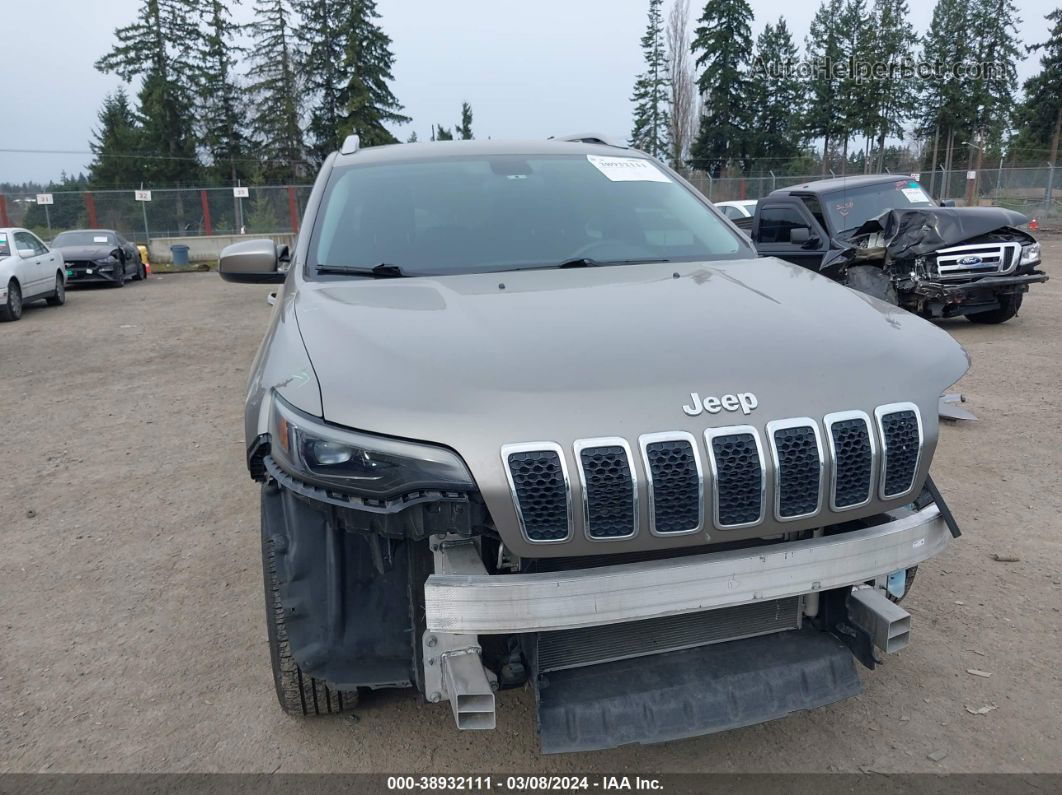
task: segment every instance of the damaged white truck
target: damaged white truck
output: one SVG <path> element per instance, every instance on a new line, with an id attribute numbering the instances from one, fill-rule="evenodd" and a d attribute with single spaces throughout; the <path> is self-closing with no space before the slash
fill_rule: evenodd
<path id="1" fill-rule="evenodd" d="M 285 711 L 308 715 L 341 712 L 368 690 L 410 687 L 438 709 L 448 704 L 460 729 L 494 728 L 497 690 L 528 685 L 534 690 L 541 750 L 562 752 L 666 741 L 747 725 L 830 703 L 861 691 L 854 660 L 870 668 L 909 641 L 910 617 L 899 604 L 916 566 L 942 551 L 958 530 L 928 474 L 938 436 L 937 397 L 967 371 L 968 357 L 949 335 L 920 318 L 790 263 L 763 257 L 682 177 L 642 153 L 584 140 L 425 143 L 360 149 L 353 138 L 324 162 L 292 250 L 269 241 L 241 242 L 222 253 L 220 275 L 233 282 L 284 283 L 252 372 L 246 402 L 247 464 L 261 487 L 261 524 L 268 630 L 277 695 Z"/>

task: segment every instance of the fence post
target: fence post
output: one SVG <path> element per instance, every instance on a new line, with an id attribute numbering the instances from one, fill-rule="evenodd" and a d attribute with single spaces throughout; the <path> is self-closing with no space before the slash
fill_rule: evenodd
<path id="1" fill-rule="evenodd" d="M 0 194 L 0 224 L 6 227 L 12 225 L 8 216 L 6 196 Z"/>
<path id="2" fill-rule="evenodd" d="M 288 186 L 288 196 L 289 212 L 292 231 L 297 234 L 299 230 L 297 207 L 295 188 L 292 186 Z"/>
<path id="3" fill-rule="evenodd" d="M 769 170 L 771 178 L 771 191 L 773 192 L 776 188 L 776 176 L 773 171 L 774 170 Z"/>
<path id="4" fill-rule="evenodd" d="M 213 230 L 210 208 L 206 190 L 200 190 L 201 205 L 202 209 L 204 222 L 203 224 L 206 236 L 213 236 Z"/>
<path id="5" fill-rule="evenodd" d="M 712 177 L 710 172 L 704 172 L 708 180 L 708 197 L 709 201 L 714 201 L 713 196 L 714 181 Z"/>
<path id="6" fill-rule="evenodd" d="M 942 201 L 947 199 L 948 186 L 947 183 L 947 173 L 945 170 L 943 165 L 940 165 L 939 168 L 941 172 L 941 185 L 938 198 Z"/>
<path id="7" fill-rule="evenodd" d="M 89 228 L 98 228 L 96 208 L 93 193 L 85 191 L 84 196 L 84 201 L 86 209 Z"/>
<path id="8" fill-rule="evenodd" d="M 1051 210 L 1051 206 L 1053 202 L 1053 184 L 1055 167 L 1053 163 L 1048 162 L 1049 169 L 1047 185 L 1045 193 L 1044 208 L 1044 213 L 1045 217 L 1050 215 Z"/>

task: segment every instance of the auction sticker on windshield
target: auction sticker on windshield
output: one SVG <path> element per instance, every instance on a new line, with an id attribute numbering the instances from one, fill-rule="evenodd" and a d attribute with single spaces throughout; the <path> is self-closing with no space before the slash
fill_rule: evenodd
<path id="1" fill-rule="evenodd" d="M 919 186 L 913 184 L 909 187 L 901 189 L 902 194 L 912 203 L 927 203 L 931 201 L 925 193 L 920 186 Z"/>
<path id="2" fill-rule="evenodd" d="M 610 157 L 591 155 L 587 155 L 588 161 L 593 165 L 611 181 L 638 181 L 671 182 L 670 178 L 651 162 L 640 158 Z"/>

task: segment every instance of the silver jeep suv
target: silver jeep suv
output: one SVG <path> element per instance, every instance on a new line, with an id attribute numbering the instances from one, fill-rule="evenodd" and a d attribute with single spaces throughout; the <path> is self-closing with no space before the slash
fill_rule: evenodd
<path id="1" fill-rule="evenodd" d="M 282 707 L 297 714 L 339 713 L 369 689 L 414 687 L 427 702 L 449 702 L 459 728 L 494 728 L 495 690 L 530 683 L 535 691 L 541 747 L 547 753 L 670 740 L 759 722 L 847 697 L 861 689 L 853 659 L 871 667 L 908 641 L 911 617 L 898 605 L 918 564 L 941 551 L 957 530 L 928 473 L 938 435 L 937 396 L 966 372 L 967 356 L 949 336 L 926 321 L 797 266 L 758 257 L 746 238 L 677 173 L 644 154 L 582 136 L 577 140 L 407 144 L 359 150 L 354 137 L 323 163 L 292 250 L 261 240 L 232 245 L 221 257 L 220 273 L 227 281 L 284 283 L 251 375 L 246 404 L 247 463 L 260 488 L 267 620 L 276 688 Z"/>

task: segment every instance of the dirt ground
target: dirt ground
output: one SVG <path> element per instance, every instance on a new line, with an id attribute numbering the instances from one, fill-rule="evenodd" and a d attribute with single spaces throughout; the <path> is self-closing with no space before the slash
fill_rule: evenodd
<path id="1" fill-rule="evenodd" d="M 858 698 L 761 726 L 665 745 L 574 756 L 543 757 L 537 750 L 530 693 L 522 689 L 499 694 L 497 732 L 457 732 L 447 705 L 418 704 L 408 692 L 372 695 L 350 717 L 310 720 L 285 717 L 274 700 L 267 652 L 259 557 L 257 489 L 245 473 L 241 415 L 247 371 L 269 316 L 265 287 L 226 284 L 215 273 L 159 276 L 124 288 L 73 290 L 65 308 L 28 308 L 21 322 L 0 325 L 0 415 L 3 419 L 0 490 L 0 771 L 346 771 L 456 773 L 514 772 L 879 771 L 1061 771 L 1062 523 L 1062 277 L 1033 289 L 1019 318 L 1002 326 L 976 326 L 960 320 L 943 324 L 972 354 L 973 367 L 960 386 L 981 421 L 944 427 L 933 473 L 966 533 L 946 553 L 923 566 L 907 605 L 913 616 L 913 644 L 872 673 L 862 672 L 867 690 Z M 1048 271 L 1062 259 L 1062 241 L 1045 244 Z M 993 553 L 1020 558 L 998 563 Z"/>

